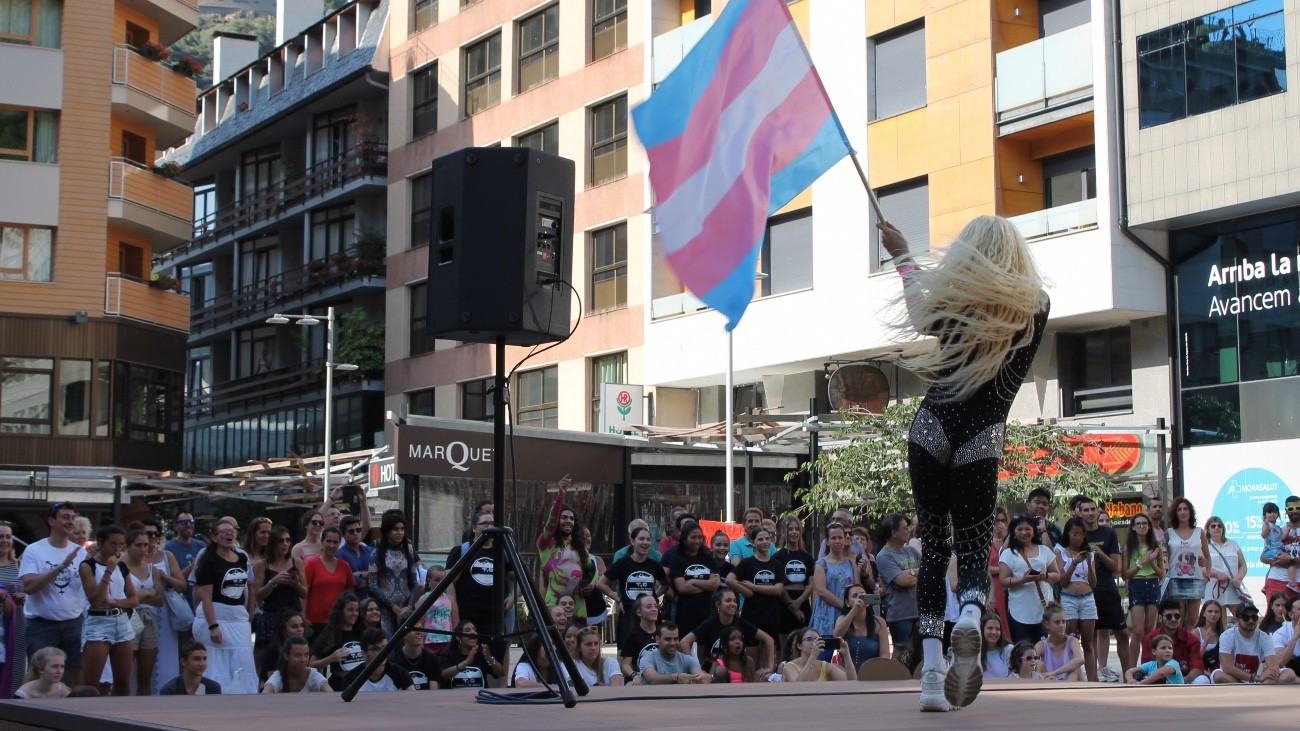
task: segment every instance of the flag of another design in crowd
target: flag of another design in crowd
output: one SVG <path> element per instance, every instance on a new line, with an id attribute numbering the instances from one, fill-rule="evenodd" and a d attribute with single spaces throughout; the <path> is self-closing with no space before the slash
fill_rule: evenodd
<path id="1" fill-rule="evenodd" d="M 710 29 L 646 101 L 632 111 L 636 131 L 647 152 L 660 244 L 677 278 L 701 300 L 728 317 L 727 330 L 735 328 L 753 296 L 757 261 L 768 218 L 852 150 L 784 0 L 731 0 Z"/>

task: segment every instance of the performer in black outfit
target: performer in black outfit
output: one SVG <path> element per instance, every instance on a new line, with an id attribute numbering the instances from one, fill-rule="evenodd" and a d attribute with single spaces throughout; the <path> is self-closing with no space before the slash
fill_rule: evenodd
<path id="1" fill-rule="evenodd" d="M 1013 400 L 1027 375 L 1042 338 L 1050 304 L 1025 241 L 1015 225 L 1002 217 L 980 216 L 966 226 L 935 268 L 921 269 L 911 260 L 903 234 L 886 221 L 879 224 L 882 243 L 894 258 L 904 282 L 902 298 L 912 330 L 937 337 L 937 347 L 905 358 L 906 364 L 930 383 L 909 433 L 909 467 L 923 550 L 918 587 L 919 623 L 924 655 L 921 704 L 922 711 L 941 711 L 970 704 L 981 685 L 979 617 L 990 586 L 987 564 L 997 493 L 998 462 L 1005 445 L 1005 422 Z M 953 667 L 947 669 L 941 653 L 945 602 L 944 574 L 955 543 L 959 570 L 958 593 L 963 613 L 953 632 Z"/>

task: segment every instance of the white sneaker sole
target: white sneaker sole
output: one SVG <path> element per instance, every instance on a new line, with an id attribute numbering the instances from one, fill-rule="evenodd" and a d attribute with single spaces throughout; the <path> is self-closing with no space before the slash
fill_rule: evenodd
<path id="1" fill-rule="evenodd" d="M 923 693 L 920 699 L 919 708 L 920 712 L 947 712 L 951 710 L 955 710 L 942 694 L 928 695 Z"/>
<path id="2" fill-rule="evenodd" d="M 959 627 L 954 628 L 951 638 L 953 660 L 945 679 L 944 690 L 946 700 L 957 708 L 968 706 L 975 700 L 982 686 L 983 673 L 980 661 L 982 646 L 982 640 L 978 626 L 962 626 L 959 621 Z"/>

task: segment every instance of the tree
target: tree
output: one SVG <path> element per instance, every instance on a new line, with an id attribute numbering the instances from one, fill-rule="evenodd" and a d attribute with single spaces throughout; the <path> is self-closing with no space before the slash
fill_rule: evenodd
<path id="1" fill-rule="evenodd" d="M 202 70 L 194 76 L 198 87 L 201 91 L 212 86 L 213 34 L 218 30 L 253 35 L 259 39 L 259 54 L 265 54 L 275 47 L 275 20 L 274 16 L 256 17 L 246 11 L 229 15 L 211 14 L 201 14 L 195 29 L 171 46 L 173 57 L 178 59 L 191 56 L 202 65 Z"/>
<path id="2" fill-rule="evenodd" d="M 907 435 L 921 399 L 915 398 L 889 405 L 881 413 L 841 412 L 846 426 L 836 434 L 843 443 L 819 453 L 817 459 L 786 475 L 791 482 L 805 474 L 811 476 L 811 486 L 796 489 L 802 515 L 826 514 L 843 505 L 858 506 L 856 512 L 876 518 L 895 512 L 910 514 L 915 511 L 907 461 Z M 1006 448 L 1002 461 L 1002 477 L 999 487 L 999 502 L 1004 505 L 1024 502 L 1029 490 L 1042 485 L 1053 492 L 1053 511 L 1061 515 L 1070 496 L 1081 493 L 1091 496 L 1101 504 L 1115 492 L 1117 486 L 1093 463 L 1084 459 L 1086 449 L 1106 449 L 1105 445 L 1089 438 L 1081 432 L 1054 425 L 1007 424 Z"/>

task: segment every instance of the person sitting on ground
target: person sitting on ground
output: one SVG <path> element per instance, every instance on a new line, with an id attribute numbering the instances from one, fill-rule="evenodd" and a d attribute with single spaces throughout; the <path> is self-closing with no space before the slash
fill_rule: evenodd
<path id="1" fill-rule="evenodd" d="M 329 665 L 330 685 L 333 690 L 342 691 L 344 675 L 364 663 L 363 650 L 360 640 L 362 629 L 359 613 L 359 603 L 354 593 L 346 592 L 338 597 L 329 613 L 323 630 L 314 636 L 311 647 L 311 654 L 314 659 L 313 666 Z"/>
<path id="2" fill-rule="evenodd" d="M 594 626 L 587 626 L 578 632 L 578 654 L 574 659 L 578 671 L 588 686 L 620 686 L 625 683 L 617 661 L 612 657 L 602 656 L 601 628 Z"/>
<path id="3" fill-rule="evenodd" d="M 1220 667 L 1212 673 L 1210 679 L 1213 684 L 1256 683 L 1272 684 L 1279 683 L 1293 683 L 1297 681 L 1296 673 L 1288 668 L 1279 670 L 1278 660 L 1271 637 L 1258 629 L 1260 612 L 1253 604 L 1245 601 L 1238 610 L 1237 623 L 1222 634 L 1219 643 Z"/>
<path id="4" fill-rule="evenodd" d="M 1300 654 L 1297 650 L 1300 639 L 1300 596 L 1291 598 L 1288 604 L 1288 613 L 1289 621 L 1272 634 L 1274 646 L 1280 668 L 1288 668 L 1295 672 L 1300 672 Z"/>
<path id="5" fill-rule="evenodd" d="M 680 632 L 678 626 L 671 622 L 662 622 L 656 629 L 655 638 L 657 647 L 654 652 L 643 653 L 639 660 L 639 670 L 643 684 L 693 684 L 708 683 L 712 681 L 712 677 L 700 667 L 699 663 L 693 655 L 678 651 Z"/>
<path id="6" fill-rule="evenodd" d="M 747 646 L 756 646 L 760 649 L 756 662 L 763 668 L 771 668 L 775 654 L 773 638 L 742 617 L 738 616 L 738 604 L 736 594 L 729 586 L 722 586 L 713 592 L 714 614 L 681 639 L 681 647 L 684 652 L 695 655 L 702 665 L 716 655 L 720 647 L 720 637 L 723 627 L 738 626 L 746 638 Z"/>
<path id="7" fill-rule="evenodd" d="M 330 692 L 329 682 L 318 670 L 310 666 L 312 654 L 306 639 L 300 636 L 288 636 L 280 649 L 280 659 L 276 667 L 262 687 L 262 693 L 287 693 Z"/>
<path id="8" fill-rule="evenodd" d="M 1006 637 L 1000 614 L 995 611 L 989 611 L 984 614 L 981 621 L 981 631 L 983 643 L 984 677 L 989 678 L 1004 678 L 1009 676 L 1011 667 L 1010 662 L 1012 650 L 1012 645 Z"/>
<path id="9" fill-rule="evenodd" d="M 71 691 L 67 697 L 72 698 L 91 698 L 102 697 L 97 687 L 90 685 L 79 685 L 72 688 Z"/>
<path id="10" fill-rule="evenodd" d="M 464 619 L 454 629 L 454 639 L 450 648 L 439 657 L 440 668 L 439 685 L 443 688 L 486 688 L 486 677 L 500 678 L 504 676 L 506 669 L 501 660 L 494 657 L 490 642 L 479 643 L 476 626 L 470 620 Z"/>
<path id="11" fill-rule="evenodd" d="M 358 691 L 365 692 L 413 691 L 417 689 L 408 673 L 402 668 L 387 662 L 387 658 L 382 662 L 378 663 L 366 678 Z M 350 687 L 380 654 L 387 644 L 387 639 L 383 627 L 369 627 L 362 632 L 361 639 L 364 655 L 364 665 L 349 672 L 344 682 L 345 687 Z"/>
<path id="12" fill-rule="evenodd" d="M 1270 635 L 1287 623 L 1287 612 L 1288 596 L 1285 592 L 1279 591 L 1270 595 L 1265 615 L 1261 618 L 1260 630 Z"/>
<path id="13" fill-rule="evenodd" d="M 723 629 L 720 639 L 720 652 L 714 659 L 711 668 L 714 683 L 743 683 L 756 682 L 762 678 L 758 673 L 754 660 L 745 652 L 744 635 L 738 627 L 731 626 Z"/>
<path id="14" fill-rule="evenodd" d="M 19 699 L 64 698 L 70 695 L 71 689 L 61 682 L 65 671 L 66 653 L 59 648 L 50 646 L 39 649 L 32 655 L 28 676 L 31 679 L 14 692 L 14 697 Z"/>
<path id="15" fill-rule="evenodd" d="M 262 671 L 264 675 L 260 680 L 264 683 L 271 673 L 280 666 L 281 651 L 285 641 L 291 637 L 306 637 L 306 622 L 303 614 L 299 611 L 291 609 L 283 609 L 279 614 L 275 623 L 275 627 L 267 646 L 260 659 Z M 329 663 L 323 663 L 320 667 L 324 667 Z"/>
<path id="16" fill-rule="evenodd" d="M 1020 641 L 1015 644 L 1010 655 L 1010 672 L 1008 677 L 1015 679 L 1030 680 L 1042 680 L 1043 676 L 1039 672 L 1039 657 L 1036 652 L 1034 644 L 1028 641 Z"/>
<path id="17" fill-rule="evenodd" d="M 890 646 L 887 626 L 884 620 L 877 615 L 878 599 L 874 604 L 868 599 L 876 599 L 875 594 L 870 594 L 864 586 L 859 584 L 852 584 L 844 590 L 844 609 L 834 628 L 834 635 L 847 645 L 854 667 L 859 668 L 869 659 L 883 656 L 881 652 L 887 652 Z"/>
<path id="18" fill-rule="evenodd" d="M 420 690 L 435 689 L 440 670 L 436 655 L 429 651 L 425 634 L 422 628 L 416 625 L 403 637 L 402 646 L 389 655 L 388 663 L 407 672 L 416 688 Z M 414 612 L 414 608 L 406 607 L 398 613 L 396 620 L 399 625 L 405 622 Z"/>
<path id="19" fill-rule="evenodd" d="M 180 675 L 172 679 L 159 689 L 159 695 L 211 695 L 222 694 L 220 683 L 202 676 L 207 668 L 207 649 L 201 642 L 190 640 L 181 646 L 179 653 L 180 657 Z"/>
<path id="20" fill-rule="evenodd" d="M 636 602 L 634 612 L 634 623 L 620 639 L 618 647 L 618 657 L 623 673 L 629 684 L 636 679 L 641 656 L 656 649 L 654 634 L 657 627 L 660 610 L 657 600 L 653 595 L 642 595 Z"/>
<path id="21" fill-rule="evenodd" d="M 1046 636 L 1035 645 L 1035 650 L 1041 659 L 1045 678 L 1051 679 L 1076 682 L 1083 679 L 1084 655 L 1078 639 L 1066 633 L 1067 624 L 1063 608 L 1053 601 L 1045 608 L 1043 624 Z"/>
<path id="22" fill-rule="evenodd" d="M 1160 684 L 1181 685 L 1185 683 L 1178 661 L 1174 659 L 1174 640 L 1166 634 L 1157 634 L 1145 648 L 1154 658 L 1130 669 L 1125 674 L 1125 682 L 1149 685 Z"/>
<path id="23" fill-rule="evenodd" d="M 1173 642 L 1173 658 L 1179 665 L 1179 671 L 1185 684 L 1190 684 L 1205 676 L 1203 652 L 1200 640 L 1196 632 L 1187 630 L 1182 622 L 1181 609 L 1181 602 L 1173 598 L 1164 600 L 1159 604 L 1158 615 L 1159 625 L 1141 639 L 1143 650 L 1141 661 L 1148 662 L 1155 659 L 1152 649 L 1152 643 L 1159 635 L 1167 635 Z"/>
<path id="24" fill-rule="evenodd" d="M 1203 602 L 1194 631 L 1200 643 L 1205 674 L 1192 681 L 1198 684 L 1209 684 L 1211 675 L 1219 666 L 1219 641 L 1226 628 L 1225 614 L 1222 605 L 1216 599 Z"/>
<path id="25" fill-rule="evenodd" d="M 540 633 L 532 633 L 525 639 L 523 656 L 516 665 L 511 681 L 511 686 L 519 688 L 538 688 L 558 685 L 558 677 L 547 653 Z M 568 679 L 567 671 L 563 672 Z"/>
<path id="26" fill-rule="evenodd" d="M 787 657 L 782 670 L 783 680 L 787 682 L 831 681 L 857 680 L 856 670 L 846 647 L 835 638 L 831 638 L 838 647 L 833 649 L 839 656 L 841 664 L 825 661 L 818 658 L 827 648 L 827 642 L 813 628 L 804 628 L 796 631 L 798 642 L 792 647 L 793 653 Z"/>

